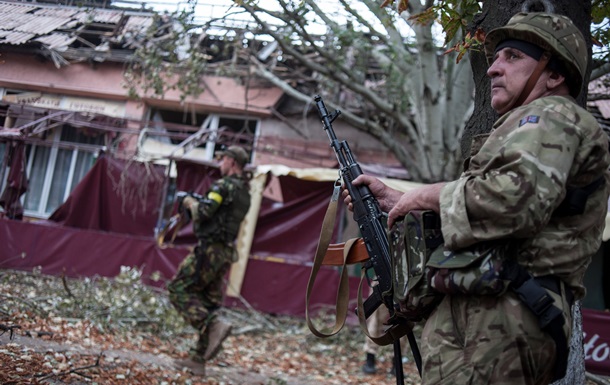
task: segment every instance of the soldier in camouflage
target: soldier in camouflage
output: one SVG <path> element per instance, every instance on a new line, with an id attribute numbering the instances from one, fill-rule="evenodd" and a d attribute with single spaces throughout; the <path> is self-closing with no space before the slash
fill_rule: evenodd
<path id="1" fill-rule="evenodd" d="M 170 300 L 179 312 L 195 329 L 199 330 L 199 338 L 195 348 L 191 350 L 190 359 L 176 361 L 176 367 L 185 368 L 199 375 L 205 375 L 205 362 L 213 358 L 230 332 L 231 326 L 219 319 L 215 312 L 221 307 L 223 296 L 223 280 L 233 262 L 238 259 L 234 244 L 242 221 L 250 206 L 249 186 L 243 170 L 249 158 L 245 150 L 238 146 L 231 146 L 219 153 L 221 178 L 214 182 L 205 195 L 200 200 L 188 195 L 182 202 L 183 209 L 189 212 L 198 244 L 180 265 L 176 274 L 168 286 Z"/>
<path id="2" fill-rule="evenodd" d="M 500 115 L 489 134 L 475 137 L 462 176 L 456 181 L 435 184 L 403 193 L 391 189 L 375 178 L 364 175 L 355 179 L 353 184 L 368 184 L 383 209 L 389 212 L 389 226 L 412 210 L 433 210 L 440 214 L 445 252 L 459 260 L 460 250 L 497 243 L 501 249 L 508 243 L 512 251 L 502 256 L 505 267 L 510 260 L 555 301 L 551 304 L 563 317 L 558 335 L 542 329 L 542 320 L 514 290 L 502 290 L 494 296 L 463 289 L 447 293 L 426 321 L 422 336 L 423 384 L 548 384 L 557 378 L 558 351 L 570 348 L 557 343 L 555 336 L 560 335 L 564 342 L 571 338 L 571 302 L 584 296 L 583 276 L 592 256 L 599 247 L 607 209 L 610 156 L 608 150 L 608 139 L 593 116 L 575 103 L 584 81 L 588 55 L 584 38 L 568 17 L 546 13 L 519 13 L 504 26 L 490 31 L 485 39 L 485 50 L 490 66 L 487 73 L 491 80 L 491 105 Z M 463 282 L 446 283 L 447 276 L 430 279 L 445 287 L 459 287 Z M 566 200 L 581 208 L 566 210 Z M 352 199 L 344 192 L 345 202 L 349 205 Z"/>

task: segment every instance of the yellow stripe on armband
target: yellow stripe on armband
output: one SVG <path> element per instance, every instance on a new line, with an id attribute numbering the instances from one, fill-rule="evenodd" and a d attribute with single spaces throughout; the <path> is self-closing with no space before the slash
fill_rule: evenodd
<path id="1" fill-rule="evenodd" d="M 219 204 L 222 204 L 223 199 L 222 195 L 219 194 L 215 192 L 209 192 L 207 196 L 207 198 L 216 202 Z"/>

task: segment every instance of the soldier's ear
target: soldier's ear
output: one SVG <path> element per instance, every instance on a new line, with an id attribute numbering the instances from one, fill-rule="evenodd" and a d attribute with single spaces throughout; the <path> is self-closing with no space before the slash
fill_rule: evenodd
<path id="1" fill-rule="evenodd" d="M 553 70 L 549 70 L 549 75 L 547 79 L 547 87 L 551 90 L 553 90 L 563 85 L 565 88 L 569 90 L 566 81 L 565 76 L 558 72 Z"/>

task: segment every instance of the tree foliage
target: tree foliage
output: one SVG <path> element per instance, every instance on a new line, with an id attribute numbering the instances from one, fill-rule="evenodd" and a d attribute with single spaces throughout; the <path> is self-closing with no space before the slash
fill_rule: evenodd
<path id="1" fill-rule="evenodd" d="M 434 5 L 410 1 L 407 11 L 399 13 L 390 7 L 382 7 L 378 0 L 339 0 L 333 3 L 322 4 L 313 0 L 275 0 L 275 6 L 264 8 L 255 1 L 237 1 L 225 18 L 241 13 L 248 15 L 254 21 L 246 31 L 231 30 L 223 35 L 216 35 L 214 46 L 227 51 L 226 56 L 231 58 L 227 65 L 211 65 L 210 56 L 203 52 L 201 42 L 213 36 L 211 23 L 200 27 L 192 25 L 192 12 L 170 14 L 174 28 L 166 29 L 160 15 L 143 38 L 126 72 L 126 84 L 132 96 L 162 97 L 167 90 L 180 89 L 184 98 L 206 91 L 201 77 L 206 72 L 240 78 L 246 84 L 242 68 L 247 67 L 247 75 L 261 78 L 276 85 L 308 109 L 315 94 L 322 94 L 329 107 L 342 109 L 342 120 L 370 135 L 382 143 L 409 172 L 414 180 L 431 182 L 453 178 L 459 173 L 461 161 L 459 143 L 462 128 L 471 111 L 473 88 L 468 60 L 457 61 L 445 55 L 442 40 L 436 38 L 432 13 L 428 10 Z M 448 21 L 462 13 L 448 3 L 432 10 Z M 461 41 L 465 20 L 452 22 L 452 36 Z M 261 59 L 259 55 L 260 48 L 272 43 L 279 46 L 269 58 Z M 187 48 L 182 57 L 176 53 L 182 48 Z M 198 36 L 190 36 L 196 27 Z M 413 19 L 411 15 L 420 15 L 420 20 Z"/>
<path id="2" fill-rule="evenodd" d="M 595 60 L 591 77 L 592 80 L 600 77 L 610 72 L 610 1 L 606 0 L 592 0 L 592 38 L 594 46 L 594 58 Z"/>

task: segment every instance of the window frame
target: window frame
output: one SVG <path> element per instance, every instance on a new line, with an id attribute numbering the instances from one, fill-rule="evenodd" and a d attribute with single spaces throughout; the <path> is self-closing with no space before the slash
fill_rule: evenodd
<path id="1" fill-rule="evenodd" d="M 103 144 L 87 144 L 61 140 L 61 135 L 66 125 L 61 125 L 50 130 L 50 134 L 44 142 L 38 141 L 26 141 L 27 146 L 26 151 L 27 156 L 26 161 L 26 171 L 29 179 L 31 179 L 32 171 L 37 151 L 45 147 L 49 148 L 49 154 L 46 162 L 39 200 L 36 209 L 26 208 L 28 195 L 31 193 L 31 187 L 21 198 L 21 202 L 24 207 L 24 215 L 29 217 L 38 218 L 48 218 L 69 196 L 73 190 L 73 182 L 80 152 L 93 154 L 93 159 L 97 159 L 100 152 L 105 150 L 106 132 L 101 132 Z M 70 163 L 66 181 L 63 185 L 63 193 L 59 205 L 51 210 L 48 209 L 52 192 L 52 185 L 56 171 L 56 166 L 60 150 L 71 151 L 70 158 Z M 93 161 L 87 171 L 93 167 Z"/>

